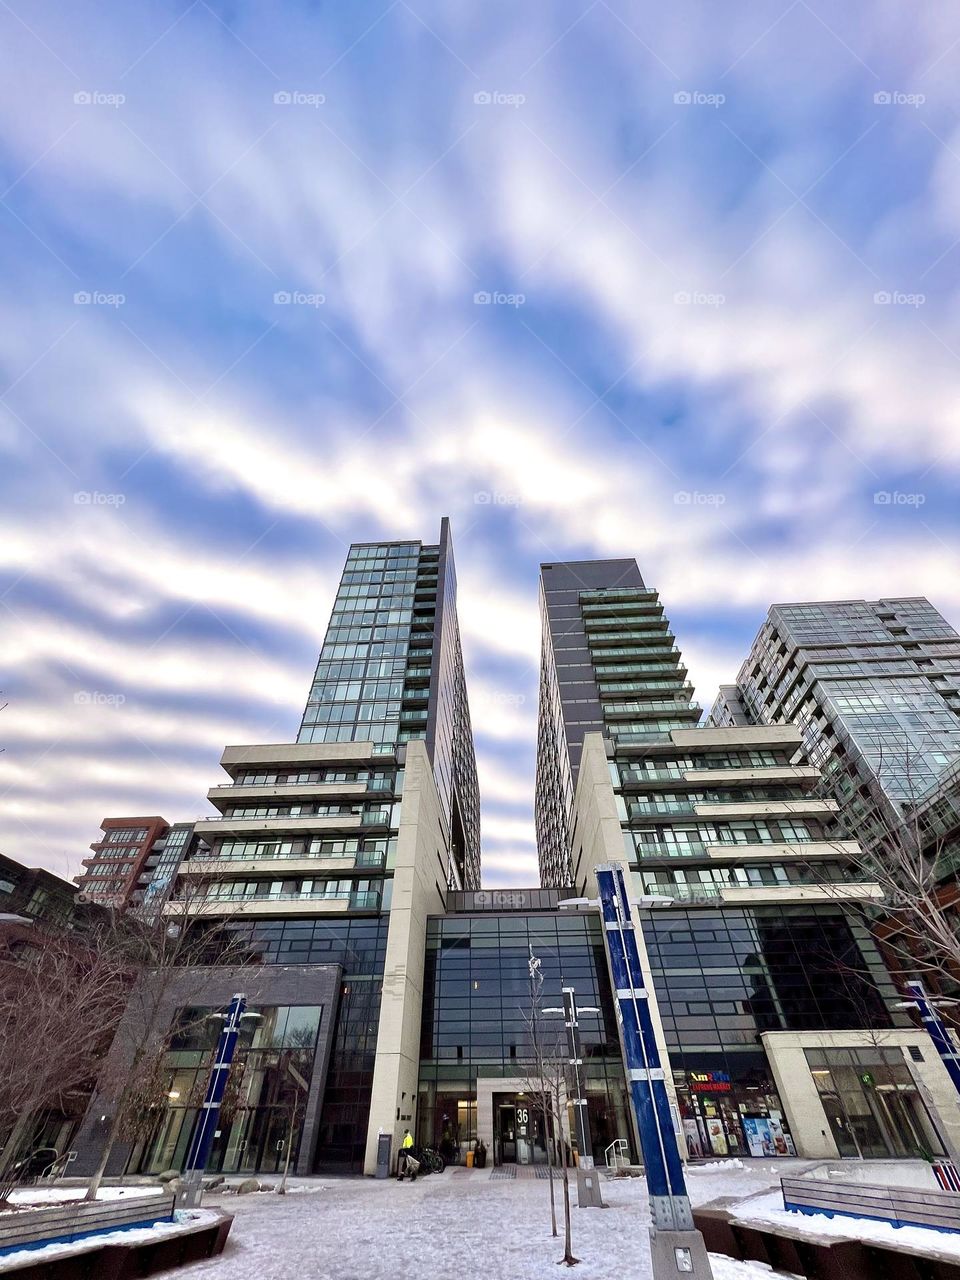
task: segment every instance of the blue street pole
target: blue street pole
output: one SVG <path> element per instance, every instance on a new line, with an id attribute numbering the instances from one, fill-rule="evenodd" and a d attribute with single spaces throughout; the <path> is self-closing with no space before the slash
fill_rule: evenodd
<path id="1" fill-rule="evenodd" d="M 695 1228 L 674 1127 L 665 1075 L 654 1031 L 624 866 L 610 862 L 596 867 L 606 947 L 616 996 L 628 1081 L 639 1132 L 651 1214 L 651 1259 L 655 1280 L 683 1273 L 707 1277 L 713 1276 L 701 1234 Z"/>
<path id="2" fill-rule="evenodd" d="M 198 1204 L 202 1179 L 216 1133 L 220 1113 L 238 1040 L 246 1002 L 245 994 L 234 994 L 224 1020 L 217 1046 L 214 1063 L 211 1069 L 204 1100 L 198 1115 L 184 1165 L 183 1188 L 180 1202 L 185 1205 Z"/>
<path id="3" fill-rule="evenodd" d="M 937 1013 L 921 982 L 916 979 L 906 982 L 906 988 L 910 998 L 916 1005 L 922 1021 L 956 1089 L 960 1094 L 960 1056 L 955 1047 L 947 1026 Z"/>

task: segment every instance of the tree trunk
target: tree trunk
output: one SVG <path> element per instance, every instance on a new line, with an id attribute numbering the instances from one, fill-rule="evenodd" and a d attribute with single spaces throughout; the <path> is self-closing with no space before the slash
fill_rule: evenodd
<path id="1" fill-rule="evenodd" d="M 286 1188 L 292 1147 L 296 1130 L 297 1110 L 294 1108 L 289 1127 L 288 1132 L 283 1171 L 280 1185 L 277 1194 L 282 1195 L 286 1193 Z"/>
<path id="2" fill-rule="evenodd" d="M 84 1198 L 85 1201 L 95 1201 L 97 1197 L 114 1144 L 116 1140 L 120 1124 L 120 1110 L 119 1107 L 110 1121 L 105 1138 L 103 1150 L 96 1169 L 92 1176 Z"/>
<path id="3" fill-rule="evenodd" d="M 6 1204 L 9 1196 L 19 1183 L 19 1177 L 13 1171 L 16 1154 L 22 1139 L 34 1116 L 34 1109 L 27 1109 L 14 1123 L 0 1157 L 0 1205 Z"/>
<path id="4" fill-rule="evenodd" d="M 559 1234 L 558 1229 L 554 1180 L 554 1150 L 556 1126 L 551 1124 L 553 1119 L 552 1112 L 546 1101 L 547 1096 L 545 1082 L 541 1079 L 544 1090 L 542 1095 L 545 1124 L 545 1133 L 548 1161 L 548 1170 L 550 1189 L 550 1198 L 552 1235 L 555 1239 Z M 551 1126 L 555 1130 L 551 1138 Z"/>

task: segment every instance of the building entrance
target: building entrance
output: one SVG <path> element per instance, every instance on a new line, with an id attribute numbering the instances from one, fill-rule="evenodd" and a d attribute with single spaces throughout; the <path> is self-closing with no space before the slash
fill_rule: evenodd
<path id="1" fill-rule="evenodd" d="M 547 1140 L 541 1101 L 535 1095 L 517 1093 L 513 1094 L 493 1094 L 494 1122 L 494 1164 L 547 1164 Z"/>

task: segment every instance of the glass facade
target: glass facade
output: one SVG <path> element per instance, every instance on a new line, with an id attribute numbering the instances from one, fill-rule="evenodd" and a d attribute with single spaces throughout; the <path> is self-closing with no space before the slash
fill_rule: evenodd
<path id="1" fill-rule="evenodd" d="M 299 742 L 370 741 L 395 745 L 402 739 L 400 725 L 421 549 L 420 542 L 354 546 L 350 547 L 298 737 Z M 426 713 L 424 708 L 421 725 L 407 724 L 405 736 L 425 735 Z M 424 664 L 429 665 L 431 655 L 427 652 Z"/>
<path id="2" fill-rule="evenodd" d="M 206 1167 L 211 1172 L 275 1172 L 283 1167 L 289 1145 L 291 1163 L 296 1161 L 322 1011 L 318 1006 L 264 1006 L 247 1009 L 258 1017 L 244 1021 L 221 1114 L 221 1120 Z M 209 1077 L 222 1024 L 220 1009 L 189 1007 L 178 1010 L 173 1037 L 164 1064 L 166 1105 L 151 1136 L 133 1154 L 128 1167 L 142 1173 L 158 1173 L 171 1168 L 182 1168 Z"/>
<path id="3" fill-rule="evenodd" d="M 449 1157 L 462 1159 L 468 1143 L 476 1137 L 478 1079 L 494 1077 L 535 1084 L 531 1058 L 529 964 L 531 952 L 542 962 L 544 1007 L 562 1006 L 561 986 L 574 986 L 579 1004 L 601 1008 L 602 1016 L 582 1018 L 586 1084 L 595 1159 L 602 1160 L 606 1146 L 619 1136 L 633 1143 L 619 1038 L 599 918 L 574 914 L 502 912 L 429 919 L 427 930 L 418 1115 L 418 1140 L 443 1148 Z M 506 1087 L 500 1105 L 516 1112 L 525 1105 Z M 517 1150 L 501 1150 L 495 1143 L 494 1158 L 508 1160 L 522 1158 Z M 542 1133 L 538 1145 L 536 1125 L 531 1122 L 529 1137 L 534 1149 L 545 1148 Z M 556 1018 L 556 1035 L 563 1041 L 563 1020 Z"/>
<path id="4" fill-rule="evenodd" d="M 842 823 L 871 851 L 877 849 L 906 806 L 917 801 L 960 756 L 960 636 L 923 597 L 873 601 L 842 601 L 779 605 L 772 607 L 740 671 L 736 688 L 714 709 L 713 721 L 722 723 L 734 703 L 755 724 L 795 723 L 801 732 L 807 757 L 824 772 L 823 792 L 840 802 Z"/>
<path id="5" fill-rule="evenodd" d="M 884 1047 L 882 1036 L 877 1036 L 877 1044 L 861 1049 L 805 1050 L 806 1058 L 833 1135 L 842 1156 L 864 1158 L 924 1158 L 943 1154 L 940 1140 L 900 1049 Z"/>
<path id="6" fill-rule="evenodd" d="M 420 541 L 352 545 L 348 554 L 298 736 L 298 742 L 373 742 L 383 754 L 393 754 L 403 743 L 420 738 L 426 742 L 449 835 L 448 881 L 453 888 L 478 888 L 480 881 L 479 795 L 473 739 L 456 608 L 456 574 L 448 520 L 442 520 L 440 544 L 425 547 Z"/>
<path id="7" fill-rule="evenodd" d="M 340 964 L 344 971 L 313 1165 L 316 1171 L 362 1172 L 370 1107 L 389 916 L 380 916 L 342 919 L 318 918 L 227 925 L 228 929 L 241 935 L 248 943 L 251 956 L 266 964 Z"/>
<path id="8" fill-rule="evenodd" d="M 759 1040 L 764 1031 L 879 1029 L 891 1026 L 896 992 L 868 931 L 837 906 L 777 906 L 738 909 L 646 912 L 644 934 L 688 1151 L 693 1156 L 784 1156 L 796 1154 L 784 1107 Z"/>

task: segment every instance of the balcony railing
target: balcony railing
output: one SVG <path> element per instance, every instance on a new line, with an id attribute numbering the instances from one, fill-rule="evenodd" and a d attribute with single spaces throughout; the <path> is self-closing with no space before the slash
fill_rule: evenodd
<path id="1" fill-rule="evenodd" d="M 296 902 L 313 903 L 349 901 L 349 910 L 379 910 L 382 900 L 380 893 L 371 891 L 350 893 L 284 892 L 264 894 L 211 894 L 189 898 L 178 897 L 170 899 L 171 906 L 185 908 L 189 911 L 203 911 L 215 906 L 264 905 L 281 902 Z"/>
<path id="2" fill-rule="evenodd" d="M 205 862 L 214 864 L 233 861 L 246 863 L 278 861 L 283 862 L 300 862 L 311 861 L 324 862 L 336 860 L 343 862 L 345 871 L 352 868 L 365 869 L 383 868 L 387 856 L 381 852 L 301 852 L 297 853 L 289 851 L 284 852 L 224 853 L 212 851 L 204 854 L 195 854 L 185 865 L 185 869 L 203 869 Z"/>

